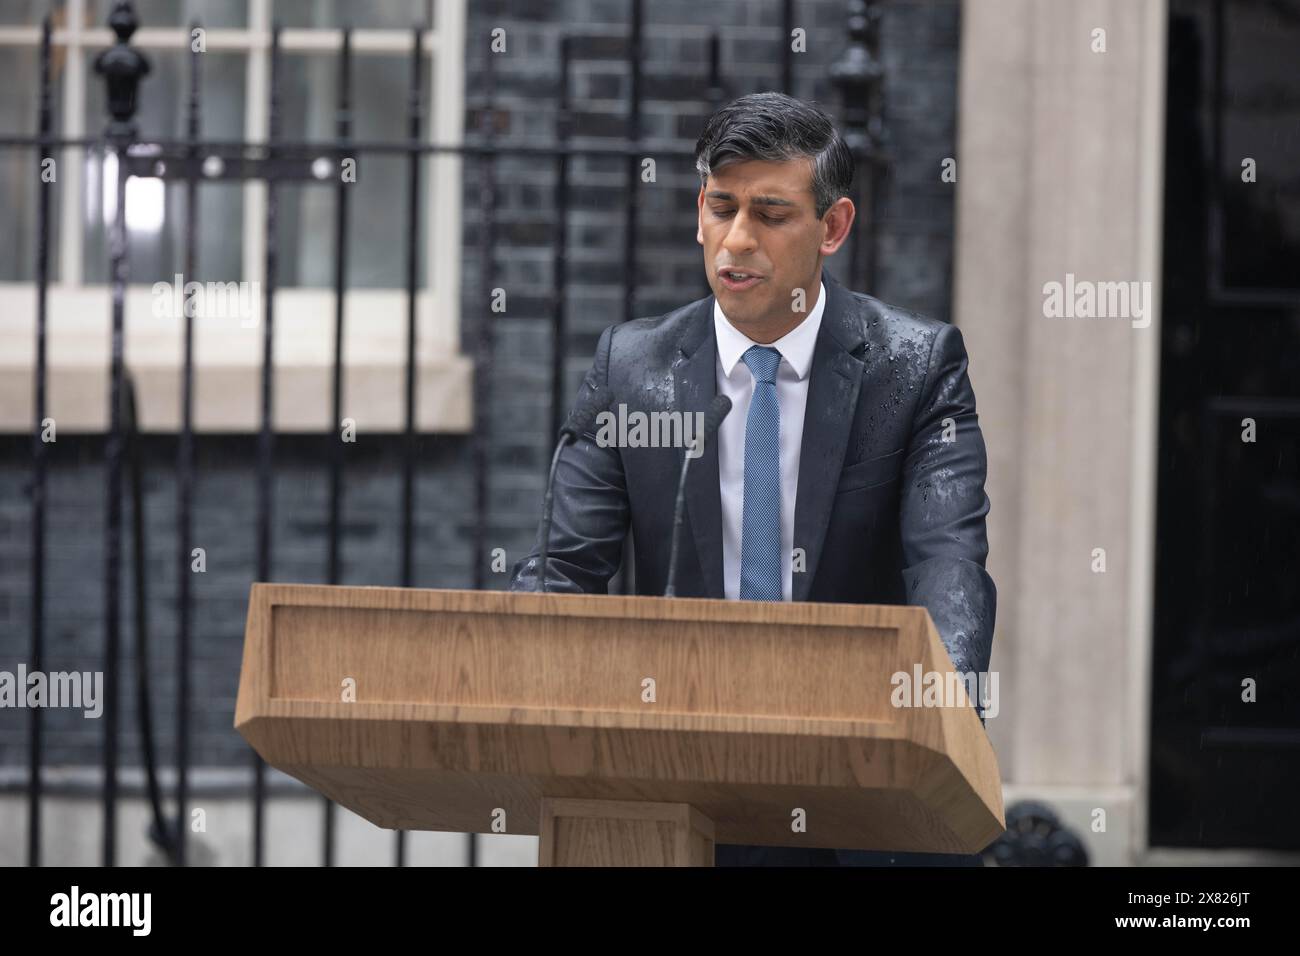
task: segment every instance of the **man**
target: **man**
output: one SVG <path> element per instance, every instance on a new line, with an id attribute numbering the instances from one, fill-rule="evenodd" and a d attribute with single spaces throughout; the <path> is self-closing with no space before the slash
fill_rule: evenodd
<path id="1" fill-rule="evenodd" d="M 922 605 L 929 610 L 958 673 L 988 672 L 997 593 L 985 566 L 986 460 L 962 336 L 956 327 L 901 310 L 842 287 L 821 266 L 844 243 L 853 222 L 853 156 L 824 112 L 783 94 L 761 93 L 737 98 L 709 119 L 695 149 L 700 177 L 697 235 L 713 295 L 663 315 L 610 326 L 602 334 L 582 392 L 600 391 L 602 408 L 644 412 L 703 411 L 719 393 L 732 399 L 732 410 L 688 472 L 687 520 L 676 583 L 680 597 Z M 683 450 L 657 447 L 615 447 L 591 431 L 566 451 L 557 472 L 547 574 L 548 590 L 605 594 L 631 528 L 636 593 L 662 595 L 667 582 L 673 508 Z M 718 845 L 718 864 L 977 863 L 978 857 Z M 511 589 L 536 589 L 537 549 L 515 566 Z"/>

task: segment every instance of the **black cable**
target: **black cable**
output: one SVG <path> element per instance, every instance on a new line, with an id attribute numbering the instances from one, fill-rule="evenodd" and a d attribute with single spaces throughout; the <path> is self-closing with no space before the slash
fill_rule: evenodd
<path id="1" fill-rule="evenodd" d="M 157 777 L 149 682 L 146 568 L 146 552 L 142 480 L 134 381 L 129 371 L 123 370 L 122 422 L 132 501 L 132 526 L 135 628 L 136 632 L 135 661 L 137 696 L 137 712 L 147 791 L 154 817 L 147 836 L 175 865 L 178 861 L 176 831 L 168 824 L 162 807 L 161 792 Z"/>

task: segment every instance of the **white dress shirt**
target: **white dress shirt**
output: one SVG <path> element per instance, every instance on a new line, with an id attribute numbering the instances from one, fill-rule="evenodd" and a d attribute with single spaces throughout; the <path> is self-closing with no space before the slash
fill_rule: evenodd
<path id="1" fill-rule="evenodd" d="M 722 423 L 717 435 L 722 519 L 724 590 L 726 599 L 739 600 L 744 483 L 745 430 L 754 384 L 752 373 L 741 358 L 747 350 L 757 344 L 729 323 L 715 298 L 714 320 L 717 349 L 717 393 L 731 398 L 732 410 Z M 822 283 L 812 312 L 788 334 L 769 345 L 782 353 L 775 380 L 780 414 L 781 542 L 785 558 L 782 579 L 782 594 L 785 601 L 791 600 L 794 521 L 803 426 L 813 353 L 825 305 L 826 291 Z"/>

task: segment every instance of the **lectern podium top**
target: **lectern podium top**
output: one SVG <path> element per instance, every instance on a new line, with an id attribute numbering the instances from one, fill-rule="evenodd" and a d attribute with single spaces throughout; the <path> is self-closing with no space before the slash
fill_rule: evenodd
<path id="1" fill-rule="evenodd" d="M 953 668 L 926 611 L 918 607 L 276 584 L 252 586 L 235 725 L 265 760 L 382 827 L 490 833 L 503 813 L 510 833 L 538 833 L 542 798 L 686 803 L 714 822 L 717 842 L 936 852 L 979 852 L 1004 830 L 1000 780 L 991 743 L 963 692 L 939 706 L 915 706 L 916 697 L 896 693 L 900 675 L 949 675 Z M 792 815 L 805 822 L 805 830 L 791 829 Z"/>

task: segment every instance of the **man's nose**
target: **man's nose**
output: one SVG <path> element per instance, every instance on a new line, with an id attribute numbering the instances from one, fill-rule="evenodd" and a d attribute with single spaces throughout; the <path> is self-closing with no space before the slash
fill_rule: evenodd
<path id="1" fill-rule="evenodd" d="M 743 256 L 752 253 L 756 248 L 756 238 L 746 215 L 738 213 L 733 219 L 723 241 L 723 247 L 733 256 Z"/>

